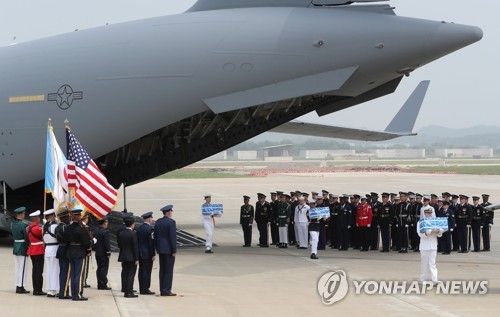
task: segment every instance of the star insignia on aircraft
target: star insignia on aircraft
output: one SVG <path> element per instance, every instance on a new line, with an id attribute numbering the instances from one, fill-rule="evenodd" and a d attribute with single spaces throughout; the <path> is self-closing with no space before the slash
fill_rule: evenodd
<path id="1" fill-rule="evenodd" d="M 72 105 L 75 100 L 79 100 L 83 99 L 83 91 L 74 91 L 70 85 L 62 85 L 56 93 L 49 93 L 47 100 L 50 101 L 54 101 L 57 103 L 58 107 L 64 110 L 68 109 Z"/>

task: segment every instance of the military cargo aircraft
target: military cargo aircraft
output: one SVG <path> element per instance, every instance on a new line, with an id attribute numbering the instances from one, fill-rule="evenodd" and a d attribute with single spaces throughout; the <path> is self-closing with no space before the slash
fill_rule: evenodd
<path id="1" fill-rule="evenodd" d="M 64 120 L 68 119 L 79 140 L 103 171 L 114 187 L 129 186 L 196 162 L 269 130 L 367 140 L 380 140 L 412 134 L 414 111 L 400 113 L 384 132 L 374 132 L 293 122 L 297 118 L 312 111 L 323 116 L 394 92 L 402 78 L 426 64 L 480 40 L 483 34 L 479 27 L 397 16 L 390 5 L 372 0 L 199 0 L 185 13 L 92 28 L 0 48 L 0 180 L 5 186 L 3 196 L 11 207 L 24 205 L 30 208 L 41 208 L 42 201 L 46 127 L 48 118 L 52 118 L 55 133 L 64 151 Z M 410 99 L 418 106 L 428 83 L 423 82 Z"/>

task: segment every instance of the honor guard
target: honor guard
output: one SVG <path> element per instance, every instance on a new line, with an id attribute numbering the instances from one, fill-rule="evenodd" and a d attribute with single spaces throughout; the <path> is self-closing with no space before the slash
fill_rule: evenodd
<path id="1" fill-rule="evenodd" d="M 278 212 L 277 216 L 278 216 L 279 239 L 279 248 L 288 248 L 288 224 L 291 212 L 290 209 L 290 204 L 287 203 L 287 195 L 282 194 L 280 197 L 280 201 L 278 205 Z"/>
<path id="2" fill-rule="evenodd" d="M 468 251 L 469 230 L 471 224 L 472 210 L 471 206 L 467 202 L 468 196 L 464 195 L 460 195 L 461 203 L 457 206 L 456 221 L 457 225 L 456 229 L 458 232 L 458 234 L 460 249 L 459 253 L 467 253 Z"/>
<path id="3" fill-rule="evenodd" d="M 309 221 L 307 215 L 309 211 L 310 207 L 306 203 L 306 198 L 303 196 L 299 196 L 299 203 L 294 211 L 295 215 L 295 220 L 297 227 L 297 234 L 298 244 L 297 248 L 302 249 L 307 249 L 308 243 L 308 225 Z"/>
<path id="4" fill-rule="evenodd" d="M 156 250 L 158 254 L 160 267 L 159 274 L 160 296 L 176 296 L 176 294 L 172 292 L 173 273 L 177 249 L 176 236 L 176 223 L 173 217 L 173 205 L 167 205 L 160 210 L 163 212 L 164 217 L 159 219 L 158 220 L 155 225 L 154 232 Z"/>
<path id="5" fill-rule="evenodd" d="M 59 292 L 59 262 L 56 256 L 59 245 L 57 240 L 55 231 L 57 227 L 57 223 L 55 219 L 55 209 L 50 209 L 43 213 L 46 218 L 46 222 L 43 227 L 43 238 L 45 246 L 45 253 L 46 275 L 46 281 L 47 297 L 56 297 Z"/>
<path id="6" fill-rule="evenodd" d="M 203 223 L 206 235 L 205 252 L 206 253 L 213 253 L 212 249 L 213 241 L 214 228 L 215 222 L 214 215 L 203 215 Z M 201 207 L 211 204 L 211 194 L 207 194 L 205 196 L 204 194 L 205 203 Z"/>
<path id="7" fill-rule="evenodd" d="M 58 217 L 60 221 L 55 230 L 57 242 L 58 242 L 59 246 L 57 250 L 56 257 L 59 262 L 59 293 L 58 295 L 59 299 L 71 299 L 71 296 L 69 296 L 69 286 L 70 280 L 69 261 L 67 257 L 67 252 L 69 241 L 66 232 L 67 227 L 70 223 L 70 216 L 68 210 L 63 210 L 58 213 Z"/>
<path id="8" fill-rule="evenodd" d="M 389 252 L 390 244 L 390 230 L 394 213 L 392 204 L 389 199 L 390 194 L 385 191 L 382 195 L 382 201 L 379 208 L 378 213 L 373 216 L 377 216 L 382 240 L 382 248 L 381 252 Z"/>
<path id="9" fill-rule="evenodd" d="M 484 213 L 484 219 L 482 232 L 483 244 L 483 251 L 490 251 L 491 231 L 491 227 L 493 226 L 494 212 L 493 210 L 488 210 L 484 209 L 484 207 L 490 206 L 492 204 L 488 201 L 489 199 L 489 195 L 487 194 L 483 194 L 482 197 L 483 203 L 481 203 L 482 208 L 483 206 Z"/>
<path id="10" fill-rule="evenodd" d="M 88 235 L 91 242 L 91 246 L 86 250 L 86 255 L 84 259 L 83 265 L 83 269 L 84 273 L 82 280 L 83 280 L 83 286 L 81 290 L 81 294 L 83 297 L 83 288 L 89 288 L 91 287 L 87 282 L 92 253 L 92 246 L 94 242 L 93 236 L 90 232 L 88 225 L 89 218 L 89 214 L 87 212 L 82 218 L 82 226 Z"/>
<path id="11" fill-rule="evenodd" d="M 96 271 L 97 285 L 97 290 L 111 290 L 111 287 L 108 286 L 108 278 L 107 278 L 109 267 L 109 262 L 111 254 L 110 243 L 110 237 L 108 229 L 107 230 L 109 221 L 107 217 L 105 217 L 98 221 L 98 226 L 94 232 L 94 239 L 96 240 L 94 245 L 97 267 Z"/>
<path id="12" fill-rule="evenodd" d="M 350 232 L 352 221 L 353 215 L 351 206 L 348 202 L 348 195 L 340 196 L 340 201 L 337 206 L 338 220 L 337 218 L 338 223 L 337 227 L 339 228 L 339 233 L 338 237 L 339 241 L 339 250 L 346 251 L 348 250 L 350 242 Z"/>
<path id="13" fill-rule="evenodd" d="M 358 194 L 354 194 L 351 199 L 351 205 L 353 217 L 352 218 L 350 238 L 351 240 L 351 247 L 354 249 L 359 249 L 360 247 L 359 230 L 357 226 L 356 225 L 356 216 L 359 203 L 360 199 L 361 196 Z"/>
<path id="14" fill-rule="evenodd" d="M 329 196 L 329 192 L 326 190 L 322 190 L 323 203 L 324 207 L 329 207 L 330 203 Z"/>
<path id="15" fill-rule="evenodd" d="M 399 236 L 398 219 L 396 215 L 396 209 L 398 205 L 399 205 L 401 201 L 399 195 L 397 195 L 392 198 L 393 203 L 393 208 L 394 214 L 393 212 L 394 218 L 392 219 L 391 234 L 391 249 L 397 251 L 399 251 L 401 247 L 400 248 Z M 392 193 L 391 196 L 392 197 Z"/>
<path id="16" fill-rule="evenodd" d="M 371 206 L 367 202 L 368 197 L 361 197 L 361 204 L 359 204 L 357 208 L 356 219 L 356 226 L 358 227 L 358 231 L 360 236 L 360 251 L 368 251 L 370 244 L 370 233 L 369 231 L 371 226 L 373 215 Z"/>
<path id="17" fill-rule="evenodd" d="M 71 276 L 71 296 L 73 301 L 85 301 L 89 299 L 82 296 L 81 293 L 83 281 L 82 279 L 83 275 L 83 262 L 88 250 L 91 246 L 91 242 L 89 236 L 85 230 L 81 221 L 81 216 L 82 210 L 76 209 L 71 211 L 73 222 L 67 226 L 65 231 L 68 241 L 67 255 L 70 265 L 69 269 Z"/>
<path id="18" fill-rule="evenodd" d="M 289 202 L 291 209 L 290 208 L 291 211 L 289 220 L 288 231 L 289 244 L 292 245 L 296 245 L 297 240 L 296 237 L 296 233 L 294 216 L 294 212 L 295 208 L 298 204 L 297 196 L 296 192 L 290 192 L 290 202 Z"/>
<path id="19" fill-rule="evenodd" d="M 127 224 L 131 222 L 134 218 L 134 214 L 130 212 L 126 212 L 122 214 L 123 225 L 117 230 L 117 240 L 123 231 L 124 231 L 128 228 Z M 121 291 L 122 293 L 126 293 L 126 289 L 128 274 L 127 276 L 128 271 L 126 271 L 122 270 L 121 275 Z"/>
<path id="20" fill-rule="evenodd" d="M 325 219 L 320 219 L 319 224 L 319 229 L 318 246 L 318 250 L 325 250 L 326 244 L 326 223 Z M 321 208 L 328 208 L 328 204 L 325 203 L 323 197 L 318 195 L 316 199 L 316 207 Z"/>
<path id="21" fill-rule="evenodd" d="M 412 247 L 414 252 L 419 252 L 420 238 L 420 237 L 416 231 L 417 225 L 420 219 L 420 211 L 423 206 L 423 201 L 422 203 L 423 196 L 418 193 L 414 195 L 416 196 L 415 202 L 412 206 L 411 218 L 412 224 L 413 225 L 411 231 L 413 234 Z"/>
<path id="22" fill-rule="evenodd" d="M 151 276 L 156 253 L 155 253 L 154 230 L 152 226 L 153 224 L 153 212 L 147 212 L 142 215 L 144 222 L 142 225 L 137 228 L 137 234 L 139 253 L 139 270 L 138 275 L 140 295 L 154 295 L 155 292 L 150 291 L 151 280 Z"/>
<path id="23" fill-rule="evenodd" d="M 27 253 L 30 257 L 32 262 L 32 271 L 33 293 L 36 296 L 46 295 L 48 294 L 42 291 L 43 283 L 44 257 L 44 248 L 42 228 L 40 224 L 41 220 L 40 216 L 42 212 L 38 211 L 34 212 L 29 215 L 32 221 L 30 225 L 27 229 L 30 245 L 28 248 Z"/>
<path id="24" fill-rule="evenodd" d="M 311 249 L 311 253 L 310 258 L 313 259 L 318 259 L 317 254 L 318 247 L 319 229 L 319 220 L 315 218 L 310 218 L 309 213 L 310 209 L 316 207 L 315 200 L 311 200 L 307 203 L 309 204 L 309 208 L 306 215 L 309 221 L 308 228 L 310 236 Z"/>
<path id="25" fill-rule="evenodd" d="M 124 297 L 129 298 L 135 298 L 139 296 L 133 293 L 133 287 L 135 276 L 139 262 L 139 251 L 137 233 L 134 231 L 135 227 L 135 218 L 130 217 L 123 220 L 127 229 L 121 231 L 117 238 L 119 252 L 118 261 L 121 262 L 122 270 L 121 274 L 122 276 L 122 288 L 124 291 Z"/>
<path id="26" fill-rule="evenodd" d="M 28 238 L 27 229 L 27 225 L 23 221 L 25 217 L 26 207 L 20 207 L 16 209 L 15 208 L 14 212 L 17 218 L 12 222 L 11 227 L 12 236 L 14 240 L 13 249 L 13 253 L 15 261 L 15 275 L 16 293 L 21 294 L 31 293 L 25 289 L 26 284 L 27 280 L 27 273 L 28 269 L 27 264 L 27 247 L 29 242 Z"/>
<path id="27" fill-rule="evenodd" d="M 451 200 L 450 209 L 454 211 L 456 218 L 458 214 L 458 209 L 459 201 L 458 203 L 459 196 L 455 194 L 451 194 Z M 458 230 L 454 230 L 452 233 L 452 251 L 459 251 L 459 247 Z M 455 226 L 456 228 L 456 224 L 455 222 Z"/>
<path id="28" fill-rule="evenodd" d="M 263 247 L 269 247 L 268 242 L 268 223 L 270 219 L 272 211 L 271 205 L 265 200 L 267 196 L 261 193 L 257 193 L 258 200 L 255 209 L 255 221 L 256 221 L 259 233 L 259 242 L 258 246 Z"/>
<path id="29" fill-rule="evenodd" d="M 382 203 L 377 199 L 379 198 L 378 193 L 372 192 L 370 193 L 371 199 L 371 205 L 373 217 L 372 218 L 371 226 L 369 230 L 370 234 L 370 250 L 379 250 L 380 230 L 379 218 L 378 216 L 381 210 Z"/>
<path id="30" fill-rule="evenodd" d="M 435 210 L 437 218 L 438 217 L 444 217 L 443 203 L 444 199 L 442 197 L 438 197 L 437 202 L 437 208 L 439 208 Z M 444 248 L 444 243 L 443 236 L 437 238 L 438 243 L 437 252 L 443 252 Z"/>
<path id="31" fill-rule="evenodd" d="M 474 248 L 473 252 L 479 252 L 481 245 L 481 232 L 483 227 L 484 221 L 484 211 L 483 207 L 479 205 L 479 196 L 473 196 L 473 205 L 471 206 L 472 210 L 472 220 L 471 224 L 472 230 L 472 236 Z"/>
<path id="32" fill-rule="evenodd" d="M 339 249 L 340 245 L 340 236 L 341 234 L 339 217 L 339 204 L 338 199 L 339 199 L 338 195 L 330 194 L 330 205 L 329 203 L 330 216 L 328 220 L 328 234 L 330 241 L 330 248 L 335 249 Z"/>
<path id="33" fill-rule="evenodd" d="M 453 210 L 449 208 L 450 204 L 451 204 L 449 200 L 444 200 L 443 203 L 443 207 L 442 216 L 447 218 L 448 220 L 448 231 L 443 232 L 443 240 L 444 242 L 442 255 L 449 255 L 451 251 L 451 237 L 453 230 L 454 232 L 455 224 L 455 215 Z"/>
<path id="34" fill-rule="evenodd" d="M 242 228 L 243 232 L 244 239 L 244 243 L 243 247 L 251 247 L 252 229 L 253 222 L 255 214 L 254 207 L 249 204 L 250 197 L 245 195 L 243 199 L 244 204 L 240 207 L 240 224 Z"/>
<path id="35" fill-rule="evenodd" d="M 270 221 L 271 242 L 272 240 L 271 245 L 278 245 L 279 241 L 278 217 L 278 215 L 279 195 L 283 192 L 272 192 L 270 193 L 271 197 L 271 201 L 270 203 L 271 207 Z"/>
<path id="36" fill-rule="evenodd" d="M 397 220 L 397 225 L 399 234 L 399 253 L 407 253 L 408 251 L 409 228 L 410 220 L 410 205 L 407 199 L 407 193 L 401 191 L 400 196 L 401 201 L 396 207 L 395 211 Z"/>

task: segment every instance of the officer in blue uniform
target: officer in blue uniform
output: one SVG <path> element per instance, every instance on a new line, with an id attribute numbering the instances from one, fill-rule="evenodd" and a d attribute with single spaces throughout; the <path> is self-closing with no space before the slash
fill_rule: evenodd
<path id="1" fill-rule="evenodd" d="M 123 222 L 120 227 L 116 230 L 116 233 L 117 239 L 124 230 L 126 230 L 127 226 L 126 224 L 134 220 L 134 214 L 130 212 L 126 212 L 121 214 Z M 127 282 L 127 275 L 125 275 L 129 272 L 122 270 L 121 275 L 121 292 L 124 293 L 126 292 L 125 286 Z M 137 290 L 132 290 L 133 293 L 137 292 L 135 291 Z"/>
<path id="2" fill-rule="evenodd" d="M 465 195 L 460 195 L 461 203 L 457 206 L 456 219 L 457 227 L 460 249 L 459 253 L 468 253 L 468 246 L 467 246 L 469 238 L 468 236 L 468 232 L 471 224 L 472 210 L 471 206 L 467 202 L 469 197 Z"/>
<path id="3" fill-rule="evenodd" d="M 99 226 L 94 232 L 94 237 L 96 241 L 94 245 L 96 261 L 97 265 L 96 275 L 98 287 L 97 285 L 97 290 L 112 290 L 108 285 L 108 280 L 107 276 L 109 267 L 109 262 L 111 254 L 110 243 L 110 237 L 109 233 L 107 229 L 108 225 L 108 219 L 109 218 L 105 217 L 98 221 Z"/>
<path id="4" fill-rule="evenodd" d="M 140 295 L 154 295 L 155 292 L 150 291 L 152 269 L 155 258 L 154 230 L 152 226 L 153 220 L 153 212 L 148 212 L 140 216 L 144 219 L 144 223 L 138 227 L 137 232 L 139 251 L 139 272 L 138 276 Z"/>
<path id="5" fill-rule="evenodd" d="M 55 232 L 56 236 L 59 246 L 55 257 L 59 260 L 59 266 L 60 270 L 59 275 L 59 293 L 58 295 L 59 299 L 71 299 L 71 296 L 69 296 L 69 277 L 70 273 L 69 268 L 69 261 L 67 257 L 67 251 L 69 243 L 66 233 L 67 226 L 70 224 L 70 216 L 68 210 L 62 210 L 58 215 L 60 222 L 56 228 Z"/>
<path id="6" fill-rule="evenodd" d="M 484 220 L 482 232 L 483 244 L 483 250 L 481 251 L 490 251 L 491 229 L 493 225 L 494 213 L 494 211 L 484 209 L 484 207 L 488 207 L 492 204 L 487 200 L 489 200 L 489 196 L 488 194 L 484 194 L 482 195 L 483 203 L 480 204 L 483 208 L 484 212 Z"/>
<path id="7" fill-rule="evenodd" d="M 444 232 L 443 235 L 443 244 L 444 242 L 443 249 L 442 255 L 449 255 L 451 251 L 452 233 L 454 231 L 455 225 L 455 214 L 453 209 L 449 208 L 451 203 L 451 202 L 447 200 L 444 200 L 442 209 L 441 213 L 442 217 L 444 217 L 448 218 L 448 231 Z"/>
<path id="8" fill-rule="evenodd" d="M 352 222 L 352 218 L 354 218 L 351 205 L 347 202 L 348 198 L 347 194 L 340 197 L 340 202 L 337 206 L 338 222 L 338 226 L 336 226 L 340 229 L 339 236 L 339 250 L 343 251 L 347 251 L 349 246 L 350 240 L 350 231 Z"/>
<path id="9" fill-rule="evenodd" d="M 479 201 L 479 196 L 473 196 L 473 205 L 471 206 L 472 210 L 472 219 L 471 223 L 472 229 L 472 236 L 474 248 L 473 252 L 479 252 L 480 250 L 481 232 L 483 227 L 484 221 L 484 209 L 480 206 Z"/>
<path id="10" fill-rule="evenodd" d="M 135 227 L 135 221 L 133 217 L 124 219 L 125 229 L 121 231 L 117 237 L 118 246 L 120 250 L 118 260 L 122 266 L 122 288 L 124 291 L 124 298 L 136 298 L 139 296 L 133 293 L 133 287 L 135 276 L 139 262 L 139 255 L 137 233 L 134 231 Z"/>
<path id="11" fill-rule="evenodd" d="M 168 205 L 160 209 L 164 213 L 164 217 L 157 220 L 154 228 L 155 246 L 158 254 L 160 267 L 159 273 L 160 291 L 160 296 L 176 296 L 176 294 L 172 292 L 173 271 L 177 249 L 176 238 L 176 222 L 172 219 L 173 213 L 173 205 Z"/>
<path id="12" fill-rule="evenodd" d="M 390 194 L 385 191 L 382 195 L 382 202 L 379 208 L 377 216 L 381 234 L 382 242 L 382 248 L 381 252 L 390 252 L 390 242 L 391 225 L 393 225 L 394 213 L 394 209 L 392 204 L 389 199 Z"/>

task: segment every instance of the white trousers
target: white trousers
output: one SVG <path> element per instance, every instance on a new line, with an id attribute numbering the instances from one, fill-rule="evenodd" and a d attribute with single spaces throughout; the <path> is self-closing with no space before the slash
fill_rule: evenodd
<path id="1" fill-rule="evenodd" d="M 308 245 L 308 223 L 306 222 L 299 222 L 298 225 L 298 238 L 299 246 L 302 247 L 307 247 Z"/>
<path id="2" fill-rule="evenodd" d="M 205 244 L 206 248 L 210 249 L 212 248 L 213 240 L 214 225 L 213 220 L 212 218 L 208 219 L 203 219 L 203 223 L 206 235 L 206 242 Z"/>
<path id="3" fill-rule="evenodd" d="M 319 238 L 319 231 L 310 231 L 311 243 L 311 254 L 317 254 L 317 249 Z"/>
<path id="4" fill-rule="evenodd" d="M 280 225 L 279 230 L 279 242 L 281 243 L 288 244 L 288 226 L 281 227 Z"/>
<path id="5" fill-rule="evenodd" d="M 433 283 L 437 283 L 438 281 L 438 271 L 436 267 L 436 257 L 437 251 L 435 250 L 420 250 L 421 258 L 421 275 L 420 279 L 422 283 L 426 281 L 427 279 L 428 273 L 430 270 L 431 278 L 431 279 Z"/>
<path id="6" fill-rule="evenodd" d="M 45 281 L 46 289 L 49 294 L 55 294 L 60 291 L 59 290 L 59 274 L 60 270 L 59 265 L 59 260 L 55 257 L 57 256 L 45 256 L 46 277 Z"/>
<path id="7" fill-rule="evenodd" d="M 15 286 L 18 287 L 25 287 L 27 284 L 27 274 L 29 269 L 28 265 L 29 261 L 28 257 L 15 255 L 14 257 L 15 265 Z"/>
<path id="8" fill-rule="evenodd" d="M 295 240 L 296 243 L 300 242 L 299 241 L 298 224 L 296 221 L 293 226 L 294 226 Z"/>

